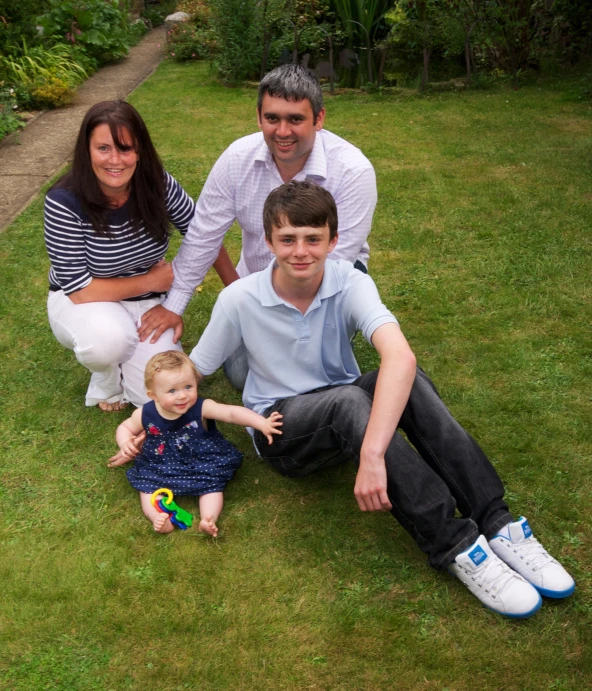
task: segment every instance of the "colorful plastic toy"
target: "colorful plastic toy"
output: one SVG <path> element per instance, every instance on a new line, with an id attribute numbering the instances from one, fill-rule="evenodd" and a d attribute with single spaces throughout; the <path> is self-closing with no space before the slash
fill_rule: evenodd
<path id="1" fill-rule="evenodd" d="M 171 522 L 177 527 L 182 530 L 186 530 L 187 528 L 191 527 L 193 520 L 192 514 L 178 506 L 173 500 L 173 495 L 172 491 L 166 488 L 160 488 L 153 493 L 151 497 L 151 504 L 160 512 L 169 514 Z M 166 500 L 158 497 L 165 494 Z"/>

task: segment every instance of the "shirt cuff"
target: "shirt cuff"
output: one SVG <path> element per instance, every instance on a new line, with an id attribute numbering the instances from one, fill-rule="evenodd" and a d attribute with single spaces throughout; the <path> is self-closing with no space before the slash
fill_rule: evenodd
<path id="1" fill-rule="evenodd" d="M 171 289 L 162 304 L 167 309 L 175 313 L 180 316 L 182 316 L 191 299 L 192 294 L 188 295 L 187 294 L 177 290 Z"/>

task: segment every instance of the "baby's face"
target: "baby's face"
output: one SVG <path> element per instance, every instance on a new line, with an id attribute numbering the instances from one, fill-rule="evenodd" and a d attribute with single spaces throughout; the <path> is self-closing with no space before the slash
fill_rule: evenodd
<path id="1" fill-rule="evenodd" d="M 198 392 L 197 383 L 193 369 L 188 364 L 174 370 L 164 370 L 154 374 L 151 390 L 147 393 L 156 403 L 160 413 L 165 417 L 172 419 L 179 417 L 193 406 L 197 400 Z"/>

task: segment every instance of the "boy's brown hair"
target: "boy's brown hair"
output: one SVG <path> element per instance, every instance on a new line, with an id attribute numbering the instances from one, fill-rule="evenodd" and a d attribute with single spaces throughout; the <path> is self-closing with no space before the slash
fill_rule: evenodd
<path id="1" fill-rule="evenodd" d="M 330 241 L 336 237 L 338 228 L 338 218 L 335 202 L 330 192 L 313 182 L 307 180 L 293 181 L 284 184 L 271 192 L 266 200 L 263 211 L 263 221 L 266 240 L 271 243 L 272 235 L 272 227 L 280 228 L 288 221 L 293 227 L 301 227 L 308 226 L 316 228 L 328 225 L 330 233 Z"/>
<path id="2" fill-rule="evenodd" d="M 174 350 L 169 350 L 155 355 L 149 360 L 145 368 L 144 381 L 146 390 L 150 392 L 153 382 L 154 376 L 162 371 L 170 371 L 180 369 L 186 365 L 190 366 L 194 373 L 196 378 L 196 383 L 199 382 L 200 376 L 198 371 L 191 359 L 185 353 Z"/>

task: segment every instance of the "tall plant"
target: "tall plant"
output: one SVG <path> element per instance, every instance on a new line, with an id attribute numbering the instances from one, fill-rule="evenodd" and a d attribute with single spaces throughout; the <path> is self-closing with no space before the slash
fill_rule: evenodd
<path id="1" fill-rule="evenodd" d="M 486 7 L 484 31 L 484 37 L 481 45 L 491 62 L 512 76 L 515 83 L 520 72 L 527 68 L 535 32 L 535 14 L 537 10 L 537 0 L 487 0 Z"/>
<path id="2" fill-rule="evenodd" d="M 333 0 L 333 4 L 346 32 L 352 39 L 360 35 L 359 25 L 366 32 L 370 39 L 374 38 L 375 33 L 380 21 L 390 6 L 390 0 Z"/>
<path id="3" fill-rule="evenodd" d="M 446 8 L 443 0 L 398 0 L 394 8 L 387 15 L 387 20 L 393 25 L 389 37 L 389 42 L 396 47 L 403 48 L 414 52 L 421 51 L 423 62 L 423 66 L 419 88 L 421 92 L 425 89 L 429 80 L 429 64 L 432 53 L 435 48 L 444 46 L 446 42 L 446 33 L 444 29 L 446 14 Z"/>
<path id="4" fill-rule="evenodd" d="M 256 0 L 211 0 L 210 4 L 212 11 L 212 26 L 219 51 L 216 61 L 221 78 L 228 83 L 238 83 L 250 78 L 256 78 L 258 74 L 263 50 L 263 28 L 259 5 Z"/>
<path id="5" fill-rule="evenodd" d="M 472 43 L 473 33 L 477 25 L 484 21 L 485 16 L 487 0 L 446 0 L 446 5 L 451 15 L 460 25 L 462 29 L 464 37 L 464 47 L 467 82 L 471 81 L 474 64 L 472 48 Z"/>
<path id="6" fill-rule="evenodd" d="M 349 37 L 351 43 L 365 43 L 368 53 L 368 81 L 373 81 L 371 57 L 377 31 L 381 21 L 391 4 L 390 0 L 333 0 L 334 7 L 346 33 Z"/>

